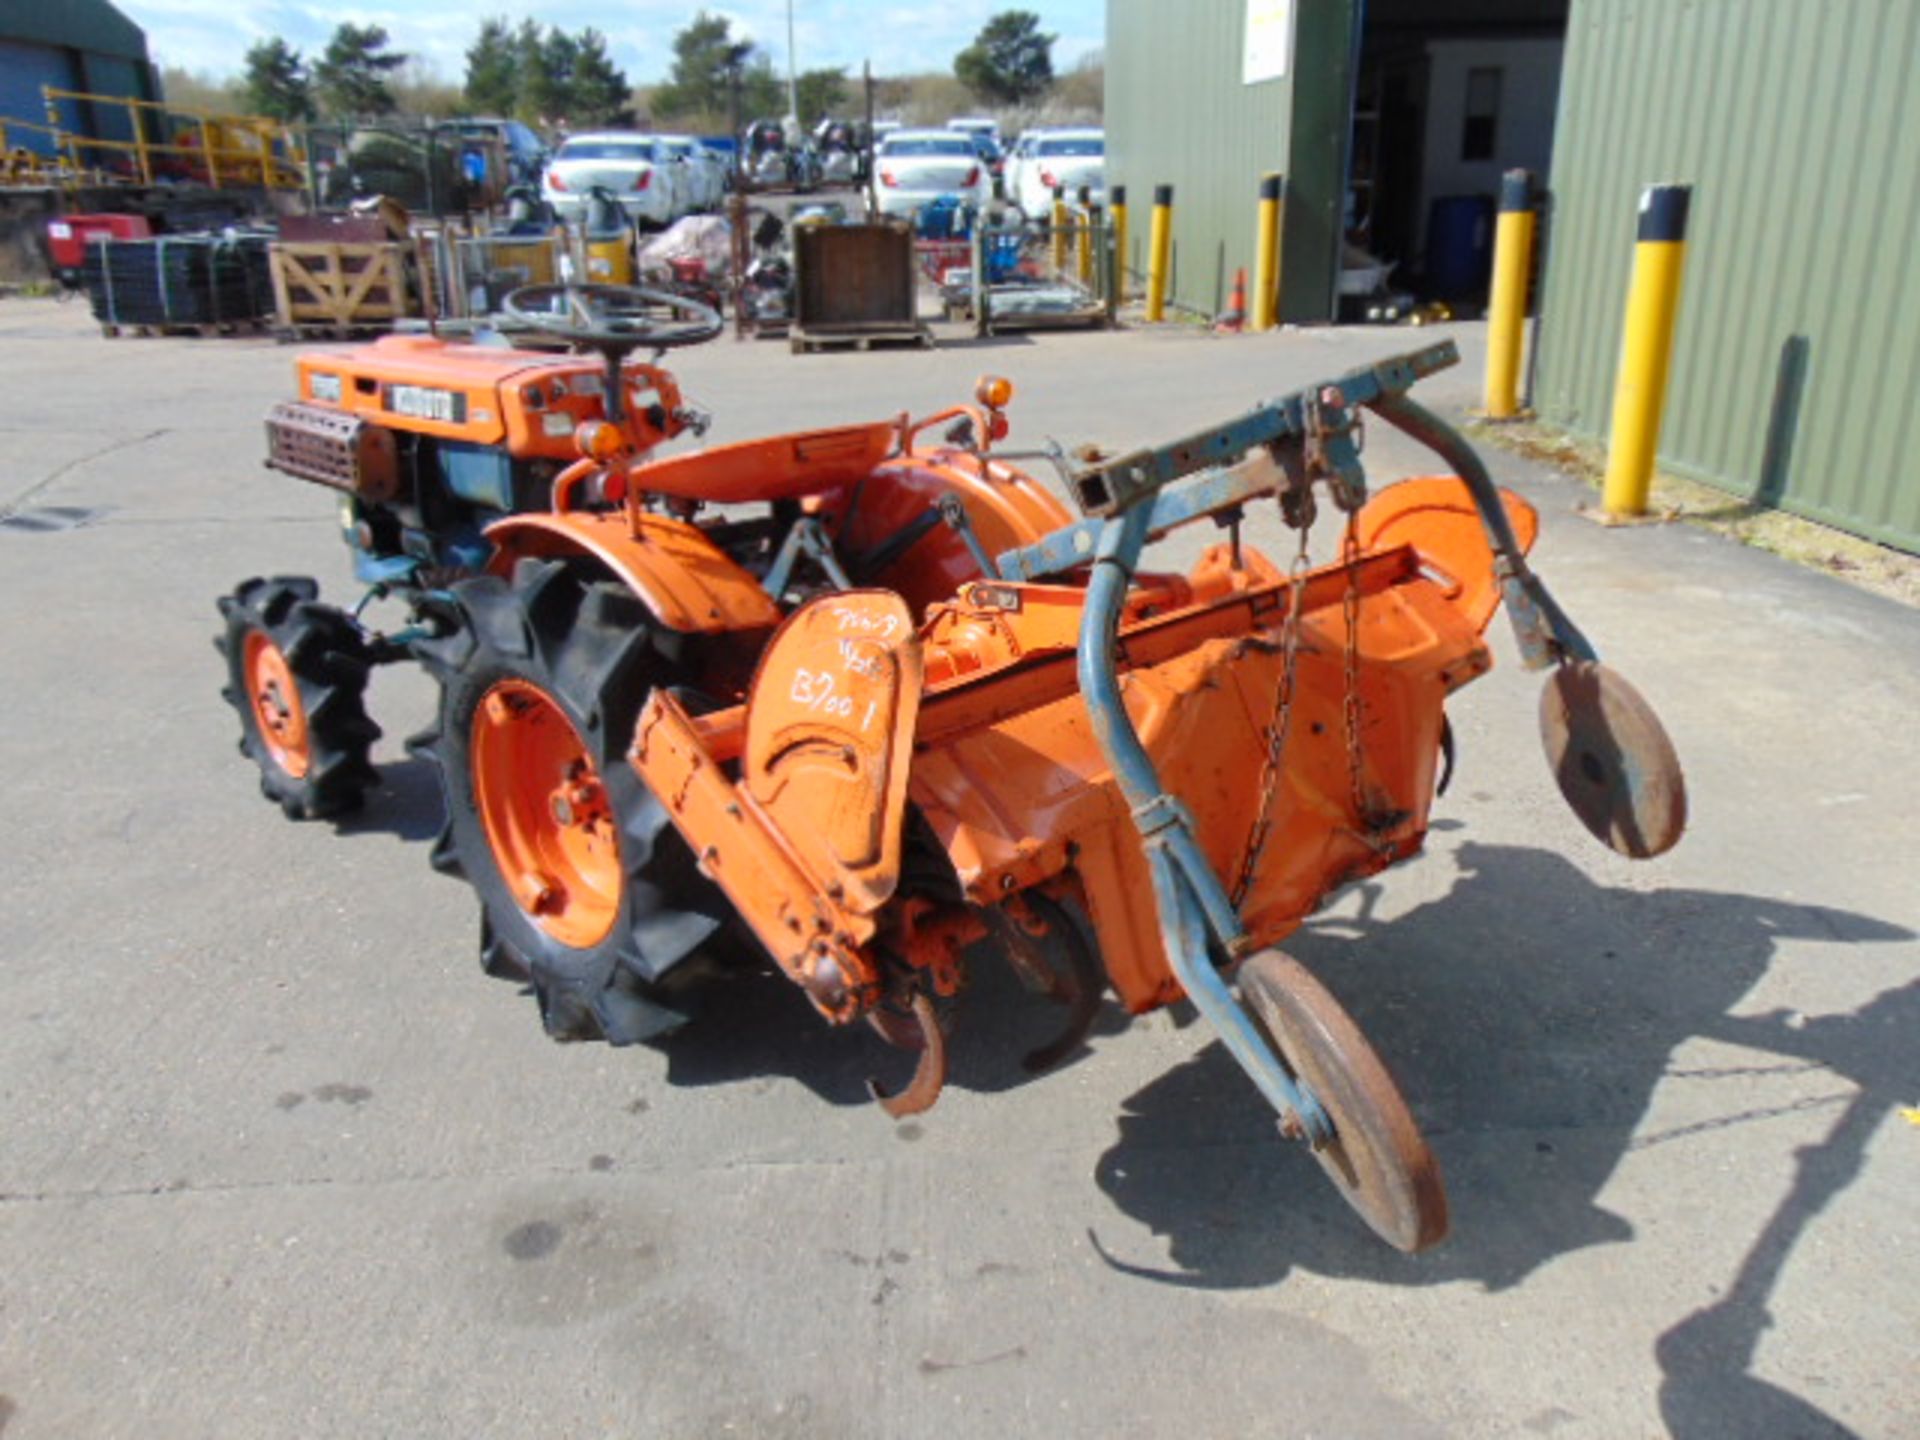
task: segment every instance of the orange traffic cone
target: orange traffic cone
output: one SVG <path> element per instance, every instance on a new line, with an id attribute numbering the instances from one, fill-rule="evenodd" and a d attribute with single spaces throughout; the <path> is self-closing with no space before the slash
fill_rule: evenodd
<path id="1" fill-rule="evenodd" d="M 1243 330 L 1246 322 L 1246 270 L 1242 267 L 1236 270 L 1235 279 L 1228 307 L 1217 319 L 1214 328 L 1218 332 L 1238 333 Z"/>

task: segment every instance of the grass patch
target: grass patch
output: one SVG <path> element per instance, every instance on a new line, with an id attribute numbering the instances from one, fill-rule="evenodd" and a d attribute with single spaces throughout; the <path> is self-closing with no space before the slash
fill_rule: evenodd
<path id="1" fill-rule="evenodd" d="M 1920 558 L 1781 510 L 1753 504 L 1716 487 L 1656 470 L 1649 502 L 1649 519 L 1656 523 L 1685 523 L 1707 529 L 1809 568 L 1821 570 L 1856 586 L 1920 609 Z M 1537 422 L 1491 423 L 1471 420 L 1468 425 L 1476 440 L 1495 445 L 1579 480 L 1598 495 L 1605 476 L 1606 448 L 1601 442 L 1578 437 Z M 1581 507 L 1595 518 L 1601 518 L 1598 504 Z"/>

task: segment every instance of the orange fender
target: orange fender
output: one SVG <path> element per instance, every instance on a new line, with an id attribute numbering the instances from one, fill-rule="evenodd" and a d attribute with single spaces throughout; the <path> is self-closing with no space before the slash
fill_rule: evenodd
<path id="1" fill-rule="evenodd" d="M 592 557 L 633 590 L 665 627 L 692 634 L 773 628 L 782 619 L 779 610 L 754 577 L 718 548 L 699 527 L 669 517 L 623 510 L 608 512 L 531 513 L 502 519 L 485 532 L 495 548 L 488 570 L 505 577 L 521 556 L 560 558 L 578 554 Z"/>
<path id="2" fill-rule="evenodd" d="M 631 492 L 669 495 L 715 505 L 797 498 L 858 483 L 894 450 L 899 437 L 899 421 L 850 425 L 741 441 L 636 464 L 627 473 Z"/>

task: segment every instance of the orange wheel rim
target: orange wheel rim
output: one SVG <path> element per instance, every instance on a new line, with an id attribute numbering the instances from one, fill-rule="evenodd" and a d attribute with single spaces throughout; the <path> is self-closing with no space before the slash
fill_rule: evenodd
<path id="1" fill-rule="evenodd" d="M 615 823 L 602 781 L 578 731 L 552 698 L 531 682 L 505 679 L 489 689 L 475 708 L 470 749 L 471 770 L 478 811 L 494 858 L 508 890 L 531 922 L 563 945 L 582 949 L 598 943 L 611 931 L 622 899 L 623 874 Z"/>
<path id="2" fill-rule="evenodd" d="M 296 681 L 283 651 L 266 633 L 256 630 L 249 632 L 244 647 L 244 668 L 247 693 L 262 744 L 275 764 L 294 779 L 303 779 L 309 768 L 311 756 L 307 719 Z"/>

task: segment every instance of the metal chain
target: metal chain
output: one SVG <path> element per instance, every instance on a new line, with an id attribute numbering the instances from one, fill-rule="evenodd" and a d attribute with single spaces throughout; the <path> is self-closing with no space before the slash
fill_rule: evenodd
<path id="1" fill-rule="evenodd" d="M 1258 806 L 1230 899 L 1238 910 L 1257 872 L 1273 826 L 1273 811 L 1283 772 L 1281 764 L 1291 723 L 1291 702 L 1295 686 L 1301 616 L 1304 606 L 1305 581 L 1311 565 L 1309 557 L 1309 525 L 1300 525 L 1298 549 L 1289 573 L 1288 604 L 1282 627 L 1282 670 L 1266 732 L 1267 746 L 1263 760 Z"/>
<path id="2" fill-rule="evenodd" d="M 1363 760 L 1360 735 L 1358 632 L 1361 603 L 1359 575 L 1361 552 L 1357 523 L 1358 511 L 1349 511 L 1342 546 L 1342 562 L 1348 575 L 1343 600 L 1345 626 L 1343 719 L 1353 811 L 1362 835 L 1370 839 L 1374 827 L 1363 781 Z"/>

